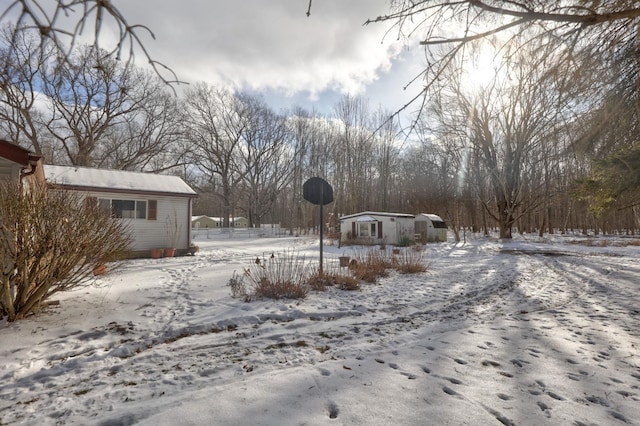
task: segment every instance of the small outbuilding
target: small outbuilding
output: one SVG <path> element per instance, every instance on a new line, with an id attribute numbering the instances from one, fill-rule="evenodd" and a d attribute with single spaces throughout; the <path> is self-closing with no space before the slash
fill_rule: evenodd
<path id="1" fill-rule="evenodd" d="M 341 241 L 360 241 L 375 244 L 405 245 L 412 241 L 414 237 L 414 215 L 401 213 L 377 212 L 367 211 L 340 217 L 340 223 Z"/>
<path id="2" fill-rule="evenodd" d="M 193 216 L 191 221 L 192 225 L 192 228 L 197 229 L 203 229 L 216 228 L 220 226 L 220 221 L 215 218 L 210 217 L 205 215 L 201 215 L 199 216 Z"/>
<path id="3" fill-rule="evenodd" d="M 198 216 L 192 217 L 192 224 L 193 228 L 223 228 L 224 221 L 224 217 Z M 248 228 L 248 220 L 243 217 L 230 217 L 229 220 L 229 227 L 234 228 Z"/>
<path id="4" fill-rule="evenodd" d="M 447 226 L 443 219 L 437 215 L 424 213 L 415 216 L 415 227 L 416 239 L 423 243 L 430 242 L 447 242 Z"/>
<path id="5" fill-rule="evenodd" d="M 114 218 L 127 221 L 131 232 L 132 243 L 130 248 L 133 256 L 148 257 L 152 249 L 175 249 L 180 255 L 188 252 L 192 240 L 191 233 L 191 221 L 192 201 L 198 194 L 180 178 L 175 176 L 117 170 L 110 170 L 82 167 L 44 165 L 44 176 L 49 187 L 81 192 L 86 199 L 92 199 L 101 207 L 109 210 Z"/>

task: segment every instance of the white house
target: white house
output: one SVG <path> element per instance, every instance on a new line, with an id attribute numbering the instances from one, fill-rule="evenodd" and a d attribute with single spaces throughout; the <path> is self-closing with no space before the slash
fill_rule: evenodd
<path id="1" fill-rule="evenodd" d="M 415 233 L 420 235 L 420 241 L 425 242 L 443 242 L 447 241 L 447 226 L 443 219 L 434 214 L 427 214 L 423 213 L 415 216 Z"/>
<path id="2" fill-rule="evenodd" d="M 406 244 L 413 240 L 414 236 L 414 215 L 401 213 L 375 212 L 368 211 L 340 217 L 340 223 L 341 241 L 358 240 L 362 240 L 377 244 L 383 243 L 395 245 L 402 244 Z"/>
<path id="3" fill-rule="evenodd" d="M 175 248 L 178 254 L 186 253 L 192 241 L 191 234 L 191 222 L 192 200 L 197 196 L 196 192 L 177 176 L 162 175 L 136 172 L 79 167 L 44 165 L 45 181 L 51 186 L 81 192 L 86 197 L 94 197 L 98 205 L 110 210 L 113 216 L 127 221 L 132 234 L 132 256 L 149 256 L 152 249 L 163 248 Z"/>

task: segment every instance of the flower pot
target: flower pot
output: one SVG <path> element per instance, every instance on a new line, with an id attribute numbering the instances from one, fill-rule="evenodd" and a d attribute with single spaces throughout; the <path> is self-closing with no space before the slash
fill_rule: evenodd
<path id="1" fill-rule="evenodd" d="M 164 251 L 164 256 L 167 257 L 174 257 L 176 249 L 174 248 L 165 248 Z"/>
<path id="2" fill-rule="evenodd" d="M 163 249 L 152 249 L 151 248 L 150 253 L 151 258 L 156 259 L 162 257 L 163 253 Z"/>
<path id="3" fill-rule="evenodd" d="M 95 266 L 93 270 L 93 274 L 96 276 L 105 274 L 107 271 L 106 265 L 102 264 Z"/>

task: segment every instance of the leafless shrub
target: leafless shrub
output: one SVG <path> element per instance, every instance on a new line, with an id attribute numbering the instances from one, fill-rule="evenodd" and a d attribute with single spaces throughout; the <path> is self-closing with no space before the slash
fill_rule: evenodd
<path id="1" fill-rule="evenodd" d="M 307 296 L 309 289 L 307 282 L 311 271 L 310 266 L 306 261 L 304 257 L 300 258 L 294 252 L 284 252 L 286 253 L 274 256 L 269 259 L 253 262 L 245 271 L 245 276 L 252 293 L 257 297 L 276 299 L 288 298 L 295 299 L 302 299 Z"/>
<path id="2" fill-rule="evenodd" d="M 404 250 L 398 255 L 394 256 L 393 263 L 393 268 L 402 273 L 417 273 L 426 272 L 428 269 L 427 265 L 425 265 L 423 257 L 423 252 L 414 250 Z"/>
<path id="3" fill-rule="evenodd" d="M 342 290 L 360 290 L 360 281 L 352 275 L 343 273 L 339 270 L 326 272 L 313 274 L 309 279 L 309 285 L 312 290 L 317 291 L 325 291 L 328 286 L 336 286 Z"/>
<path id="4" fill-rule="evenodd" d="M 56 293 L 91 284 L 95 278 L 93 269 L 102 264 L 127 257 L 130 240 L 125 222 L 113 219 L 96 205 L 85 202 L 80 194 L 66 191 L 46 189 L 45 184 L 32 183 L 27 188 L 17 183 L 2 183 L 0 187 L 0 246 L 0 280 L 0 316 L 7 315 L 10 322 L 35 313 L 47 306 L 48 300 Z"/>
<path id="5" fill-rule="evenodd" d="M 235 270 L 232 276 L 227 283 L 230 288 L 232 298 L 242 298 L 247 302 L 251 300 L 251 297 L 247 289 L 246 285 L 244 281 L 244 276 L 239 274 Z"/>
<path id="6" fill-rule="evenodd" d="M 334 285 L 333 281 L 325 274 L 320 274 L 319 272 L 310 276 L 308 280 L 308 284 L 311 290 L 321 292 L 326 291 L 327 287 Z"/>
<path id="7" fill-rule="evenodd" d="M 288 280 L 284 281 L 272 281 L 266 278 L 263 278 L 254 284 L 254 291 L 256 296 L 271 299 L 304 299 L 307 295 L 310 288 L 303 283 Z"/>
<path id="8" fill-rule="evenodd" d="M 342 290 L 351 291 L 360 290 L 360 281 L 356 278 L 352 276 L 339 275 L 334 277 L 334 281 L 337 286 Z"/>
<path id="9" fill-rule="evenodd" d="M 369 248 L 355 252 L 352 261 L 349 266 L 351 272 L 355 278 L 367 282 L 372 283 L 376 282 L 378 278 L 388 276 L 388 269 L 393 266 L 393 260 L 388 251 L 384 250 L 380 250 L 370 246 Z"/>

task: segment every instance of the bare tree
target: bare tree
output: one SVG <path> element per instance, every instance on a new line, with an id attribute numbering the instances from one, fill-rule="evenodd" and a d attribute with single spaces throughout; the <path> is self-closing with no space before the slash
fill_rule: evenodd
<path id="1" fill-rule="evenodd" d="M 4 72 L 0 72 L 0 130 L 10 139 L 25 146 L 29 146 L 37 155 L 43 155 L 42 136 L 45 132 L 42 112 L 37 106 L 37 94 L 42 85 L 41 71 L 45 62 L 51 58 L 51 51 L 41 51 L 39 55 L 34 55 L 35 50 L 40 49 L 37 40 L 31 33 L 23 32 L 13 35 L 8 27 L 3 27 L 0 32 L 0 63 L 4 64 L 3 68 Z"/>
<path id="2" fill-rule="evenodd" d="M 374 136 L 374 148 L 372 152 L 376 162 L 374 175 L 377 176 L 375 190 L 373 193 L 376 201 L 375 210 L 389 211 L 391 204 L 390 197 L 398 177 L 398 172 L 399 158 L 401 150 L 401 143 L 398 139 L 399 127 L 397 120 L 387 118 L 392 114 L 379 108 L 374 117 L 374 121 L 381 124 L 375 125 L 378 130 Z"/>
<path id="3" fill-rule="evenodd" d="M 572 109 L 568 104 L 570 99 L 557 78 L 557 59 L 545 49 L 531 49 L 520 51 L 518 57 L 511 53 L 509 67 L 498 64 L 497 77 L 485 87 L 470 87 L 456 78 L 447 79 L 433 100 L 431 111 L 438 125 L 433 131 L 446 135 L 456 134 L 462 139 L 458 142 L 463 146 L 467 144 L 481 162 L 481 166 L 492 191 L 491 198 L 482 200 L 486 210 L 499 224 L 501 238 L 511 238 L 512 227 L 521 215 L 537 206 L 541 201 L 539 190 L 531 191 L 525 196 L 528 186 L 542 179 L 532 180 L 531 172 L 539 169 L 542 160 L 547 154 L 546 145 L 564 122 L 564 114 L 569 114 Z M 481 186 L 485 181 L 479 175 L 474 178 Z"/>
<path id="4" fill-rule="evenodd" d="M 151 97 L 160 96 L 163 89 L 154 76 L 133 67 L 125 68 L 117 61 L 88 45 L 72 56 L 48 65 L 42 74 L 43 80 L 42 92 L 47 96 L 48 111 L 44 113 L 46 128 L 66 154 L 67 159 L 72 165 L 85 166 L 95 166 L 101 162 L 101 144 L 117 126 L 126 126 L 127 122 L 135 121 Z M 133 145 L 127 148 L 135 150 Z"/>
<path id="5" fill-rule="evenodd" d="M 566 61 L 571 62 L 589 55 L 612 56 L 623 50 L 631 54 L 636 50 L 636 30 L 640 14 L 640 10 L 634 0 L 624 0 L 605 2 L 598 0 L 576 0 L 565 2 L 551 2 L 544 0 L 522 1 L 476 0 L 400 0 L 390 2 L 389 13 L 366 20 L 365 24 L 382 23 L 393 23 L 387 34 L 396 32 L 398 37 L 418 37 L 425 53 L 426 68 L 406 85 L 418 84 L 419 88 L 414 98 L 400 109 L 396 114 L 417 103 L 417 111 L 422 111 L 435 84 L 452 73 L 450 65 L 455 57 L 467 55 L 467 45 L 474 41 L 496 36 L 502 41 L 500 48 L 512 47 L 516 42 L 512 39 L 513 35 L 528 33 L 528 38 L 519 38 L 518 46 L 524 46 L 535 40 L 555 38 L 556 55 L 563 55 Z M 417 121 L 413 121 L 410 130 L 414 130 Z"/>
<path id="6" fill-rule="evenodd" d="M 346 212 L 354 212 L 371 209 L 371 184 L 375 160 L 372 154 L 374 144 L 371 130 L 372 124 L 372 118 L 367 99 L 363 97 L 357 97 L 346 95 L 335 105 L 335 115 L 340 125 L 340 131 L 334 153 L 336 184 L 334 191 L 338 193 L 337 201 L 333 209 L 342 209 Z"/>
<path id="7" fill-rule="evenodd" d="M 286 117 L 277 114 L 260 99 L 245 94 L 238 96 L 238 100 L 244 107 L 246 123 L 243 127 L 241 144 L 238 151 L 239 165 L 243 179 L 244 198 L 243 203 L 247 212 L 250 225 L 259 226 L 267 213 L 271 211 L 275 204 L 277 197 L 289 183 L 294 169 L 291 164 L 292 159 L 296 157 L 291 144 L 291 134 L 286 124 Z"/>
<path id="8" fill-rule="evenodd" d="M 150 84 L 146 87 L 136 87 L 133 91 L 142 90 L 140 108 L 123 115 L 119 121 L 107 133 L 101 141 L 95 154 L 95 166 L 103 168 L 161 172 L 188 164 L 188 148 L 184 142 L 183 135 L 179 120 L 178 99 L 166 91 L 163 85 L 157 85 Z"/>
<path id="9" fill-rule="evenodd" d="M 222 204 L 223 220 L 223 227 L 229 227 L 229 217 L 236 202 L 238 185 L 243 176 L 238 167 L 238 151 L 248 122 L 245 118 L 246 114 L 244 105 L 240 103 L 233 93 L 225 89 L 213 87 L 203 83 L 198 83 L 186 91 L 185 95 L 182 119 L 185 130 L 185 136 L 191 145 L 193 162 L 201 171 L 205 179 L 205 184 L 210 187 L 220 186 L 216 193 Z"/>

